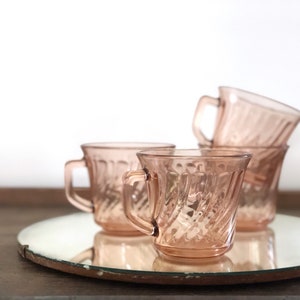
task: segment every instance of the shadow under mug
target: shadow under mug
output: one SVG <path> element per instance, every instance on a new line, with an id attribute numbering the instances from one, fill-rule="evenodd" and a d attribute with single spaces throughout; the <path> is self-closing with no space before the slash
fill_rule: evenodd
<path id="1" fill-rule="evenodd" d="M 220 146 L 224 145 L 229 146 L 239 145 L 250 146 L 276 146 L 286 144 L 290 136 L 300 120 L 300 111 L 294 108 L 269 98 L 243 90 L 229 87 L 219 87 L 219 98 L 207 96 L 202 96 L 199 100 L 194 115 L 192 125 L 194 134 L 200 145 L 215 146 Z M 208 138 L 203 131 L 203 126 L 202 122 L 205 114 L 205 109 L 210 106 L 217 108 L 217 115 L 213 126 L 214 130 L 212 139 Z"/>
<path id="2" fill-rule="evenodd" d="M 231 151 L 207 150 L 194 149 L 190 150 L 184 149 L 171 149 L 169 150 L 152 150 L 139 152 L 137 155 L 141 163 L 142 168 L 135 171 L 129 171 L 124 174 L 124 211 L 127 217 L 139 230 L 145 234 L 154 236 L 154 246 L 161 254 L 178 259 L 195 259 L 218 256 L 223 254 L 231 248 L 235 231 L 235 221 L 239 200 L 239 194 L 246 168 L 251 158 L 251 154 Z M 150 213 L 146 214 L 151 218 L 144 218 L 136 214 L 132 204 L 133 186 L 139 182 L 145 182 L 147 186 L 149 206 Z"/>
<path id="3" fill-rule="evenodd" d="M 112 234 L 121 235 L 136 235 L 141 233 L 129 223 L 124 215 L 122 203 L 123 189 L 122 175 L 125 172 L 139 167 L 139 162 L 136 153 L 142 150 L 154 148 L 174 148 L 176 145 L 165 143 L 120 142 L 101 142 L 99 143 L 89 143 L 81 145 L 84 155 L 83 159 L 67 161 L 65 165 L 65 191 L 66 197 L 71 204 L 83 211 L 93 213 L 95 222 L 102 227 L 103 230 Z M 87 168 L 90 182 L 90 191 L 91 197 L 87 199 L 78 194 L 73 185 L 73 172 L 75 168 Z M 147 193 L 143 184 L 137 184 L 134 189 L 134 192 L 131 199 L 135 204 L 135 208 L 141 215 L 147 208 Z"/>

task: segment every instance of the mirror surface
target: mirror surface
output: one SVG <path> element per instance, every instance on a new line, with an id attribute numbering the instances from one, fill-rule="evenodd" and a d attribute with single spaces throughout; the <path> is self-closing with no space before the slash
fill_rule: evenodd
<path id="1" fill-rule="evenodd" d="M 163 281 L 158 283 L 179 283 L 206 284 L 253 282 L 278 280 L 300 276 L 300 239 L 298 238 L 300 225 L 300 218 L 278 214 L 272 224 L 265 231 L 251 232 L 237 232 L 233 248 L 220 258 L 205 259 L 193 263 L 169 261 L 159 256 L 153 247 L 151 237 L 143 236 L 134 237 L 112 236 L 105 234 L 94 222 L 92 214 L 84 213 L 77 213 L 69 215 L 50 219 L 33 224 L 23 229 L 18 236 L 18 241 L 24 253 L 24 257 L 38 263 L 54 269 L 86 276 L 115 280 L 156 283 L 162 275 Z"/>

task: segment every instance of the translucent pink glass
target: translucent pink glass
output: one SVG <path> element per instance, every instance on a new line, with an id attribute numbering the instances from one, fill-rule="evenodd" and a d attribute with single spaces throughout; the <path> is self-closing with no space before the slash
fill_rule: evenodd
<path id="1" fill-rule="evenodd" d="M 276 214 L 278 187 L 283 161 L 289 146 L 271 147 L 213 147 L 213 149 L 249 152 L 253 155 L 246 171 L 241 191 L 240 200 L 237 217 L 237 231 L 246 231 L 261 230 L 266 228 L 268 224 L 272 222 Z"/>
<path id="2" fill-rule="evenodd" d="M 127 217 L 141 232 L 155 237 L 154 246 L 162 254 L 179 259 L 192 259 L 217 256 L 223 254 L 231 248 L 235 231 L 236 219 L 236 213 L 239 202 L 239 195 L 245 171 L 251 155 L 244 153 L 230 151 L 198 150 L 200 149 L 188 150 L 173 149 L 171 150 L 143 151 L 137 154 L 143 168 L 125 173 L 124 178 L 125 187 L 124 192 L 124 210 Z M 137 182 L 146 182 L 148 189 L 148 195 L 151 219 L 146 219 L 138 216 L 132 206 L 132 188 Z"/>
<path id="3" fill-rule="evenodd" d="M 138 143 L 116 142 L 114 143 L 93 143 L 85 144 L 81 146 L 84 155 L 83 159 L 67 161 L 65 165 L 65 190 L 67 199 L 76 207 L 84 211 L 94 213 L 95 222 L 101 226 L 103 230 L 118 235 L 130 235 L 141 234 L 126 220 L 123 210 L 122 201 L 123 189 L 122 176 L 124 172 L 134 169 L 139 168 L 139 161 L 136 155 L 137 151 L 154 148 L 174 148 L 176 145 L 164 143 Z M 79 195 L 73 186 L 73 170 L 76 168 L 87 168 L 90 182 L 91 198 L 86 199 Z M 137 184 L 134 189 L 132 199 L 138 212 L 142 214 L 147 203 L 147 194 L 143 184 Z"/>
<path id="4" fill-rule="evenodd" d="M 300 120 L 300 111 L 289 106 L 266 97 L 249 92 L 234 88 L 226 87 L 219 87 L 219 98 L 215 98 L 208 96 L 201 97 L 194 113 L 193 126 L 193 131 L 200 145 L 229 146 L 237 145 L 238 146 L 276 146 L 286 144 L 290 136 Z M 209 105 L 217 107 L 218 111 L 214 126 L 213 138 L 209 139 L 203 132 L 201 123 L 204 117 L 205 109 Z"/>
<path id="5" fill-rule="evenodd" d="M 260 230 L 266 228 L 268 224 L 274 220 L 276 213 L 278 191 L 278 187 L 283 161 L 288 147 L 286 146 L 275 148 L 243 148 L 251 152 L 253 155 L 246 172 L 240 198 L 240 202 L 238 210 L 237 221 L 237 230 Z"/>

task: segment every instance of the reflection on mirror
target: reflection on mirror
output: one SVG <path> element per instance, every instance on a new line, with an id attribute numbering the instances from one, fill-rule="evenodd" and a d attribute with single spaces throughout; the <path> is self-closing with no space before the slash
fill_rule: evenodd
<path id="1" fill-rule="evenodd" d="M 119 270 L 123 272 L 127 270 L 147 272 L 166 272 L 171 273 L 176 272 L 178 276 L 189 273 L 212 273 L 216 274 L 246 272 L 253 273 L 263 270 L 271 270 L 279 272 L 284 268 L 291 268 L 300 267 L 300 243 L 298 229 L 300 225 L 300 218 L 282 215 L 277 215 L 275 220 L 266 230 L 253 232 L 237 232 L 232 249 L 224 255 L 216 258 L 185 261 L 175 261 L 159 255 L 152 245 L 152 237 L 144 236 L 125 237 L 121 236 L 112 236 L 101 231 L 100 227 L 94 223 L 92 215 L 87 213 L 78 213 L 47 220 L 29 226 L 21 231 L 18 236 L 18 242 L 22 245 L 28 245 L 28 249 L 34 254 L 42 256 L 49 260 L 51 265 L 51 261 L 59 261 L 63 264 L 74 264 L 79 267 L 87 270 L 91 267 L 96 268 L 107 268 L 111 270 Z"/>

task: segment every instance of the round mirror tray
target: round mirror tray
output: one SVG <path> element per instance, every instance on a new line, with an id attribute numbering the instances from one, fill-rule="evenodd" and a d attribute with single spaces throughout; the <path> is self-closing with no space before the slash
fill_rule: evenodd
<path id="1" fill-rule="evenodd" d="M 157 254 L 152 245 L 152 238 L 145 236 L 129 237 L 108 235 L 102 232 L 100 227 L 94 223 L 93 216 L 87 213 L 76 213 L 42 221 L 31 225 L 25 228 L 18 234 L 19 252 L 21 256 L 33 262 L 56 270 L 88 277 L 110 280 L 139 283 L 160 284 L 205 285 L 219 285 L 264 282 L 300 277 L 300 240 L 299 236 L 300 224 L 300 218 L 296 217 L 278 214 L 272 224 L 265 231 L 251 232 L 236 232 L 234 245 L 230 251 L 218 258 L 205 259 L 191 263 L 169 261 Z"/>

